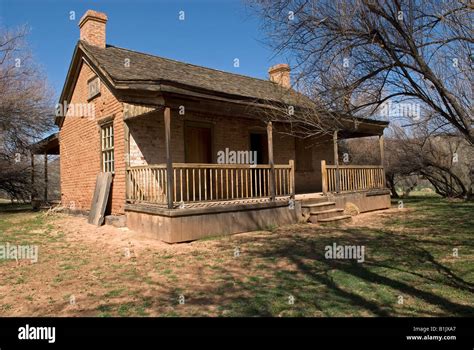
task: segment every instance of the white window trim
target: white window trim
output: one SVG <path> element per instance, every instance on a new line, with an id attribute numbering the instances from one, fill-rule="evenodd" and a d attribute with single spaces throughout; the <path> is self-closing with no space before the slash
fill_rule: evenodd
<path id="1" fill-rule="evenodd" d="M 100 134 L 101 156 L 101 168 L 103 172 L 109 172 L 114 173 L 115 169 L 115 157 L 114 150 L 115 142 L 114 137 L 115 135 L 113 122 L 109 122 L 101 125 Z"/>

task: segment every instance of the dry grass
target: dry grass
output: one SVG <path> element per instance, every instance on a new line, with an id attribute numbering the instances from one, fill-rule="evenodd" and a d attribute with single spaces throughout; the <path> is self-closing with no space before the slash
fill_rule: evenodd
<path id="1" fill-rule="evenodd" d="M 254 232 L 181 244 L 170 245 L 149 239 L 129 230 L 106 226 L 98 228 L 88 224 L 84 218 L 61 215 L 48 216 L 27 211 L 0 212 L 0 243 L 39 245 L 39 262 L 0 260 L 0 316 L 312 316 L 473 316 L 474 271 L 472 233 L 474 207 L 472 203 L 451 203 L 438 199 L 424 198 L 407 201 L 403 210 L 396 209 L 356 216 L 353 223 L 338 227 L 320 227 L 307 224 L 288 226 L 269 231 Z M 329 260 L 324 257 L 325 247 L 333 243 L 364 245 L 366 250 L 365 263 L 358 263 L 348 260 Z M 455 247 L 459 253 L 459 257 L 452 257 Z"/>

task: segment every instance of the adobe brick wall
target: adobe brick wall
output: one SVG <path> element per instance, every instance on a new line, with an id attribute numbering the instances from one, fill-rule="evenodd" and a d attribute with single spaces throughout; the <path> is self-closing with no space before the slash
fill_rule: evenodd
<path id="1" fill-rule="evenodd" d="M 94 106 L 95 117 L 91 118 L 70 115 L 65 118 L 59 133 L 60 144 L 61 192 L 62 203 L 66 206 L 81 210 L 89 210 L 91 205 L 97 175 L 101 170 L 100 145 L 100 128 L 99 121 L 114 115 L 115 153 L 115 172 L 111 194 L 111 214 L 124 214 L 125 190 L 124 133 L 122 115 L 122 106 L 105 85 L 101 83 L 99 96 L 90 101 Z M 88 90 L 87 81 L 96 75 L 87 64 L 83 63 L 80 72 L 70 103 L 87 103 Z"/>
<path id="2" fill-rule="evenodd" d="M 309 144 L 314 146 L 311 147 L 312 157 L 312 172 L 304 172 L 296 171 L 295 175 L 296 193 L 322 192 L 321 160 L 326 160 L 328 165 L 334 164 L 333 146 L 332 137 L 322 137 L 309 140 Z"/>
<path id="3" fill-rule="evenodd" d="M 250 149 L 250 131 L 257 131 L 266 132 L 266 125 L 261 121 L 235 117 L 233 118 L 187 112 L 185 117 L 179 116 L 174 112 L 172 116 L 171 127 L 171 143 L 173 162 L 184 162 L 184 126 L 185 120 L 211 124 L 213 128 L 213 162 L 217 162 L 217 152 L 226 148 L 237 151 Z M 130 161 L 131 165 L 138 165 L 162 163 L 166 162 L 165 155 L 164 130 L 163 112 L 136 118 L 127 122 L 130 129 L 130 150 L 131 154 Z M 289 159 L 294 159 L 294 141 L 290 136 L 274 133 L 274 158 L 276 163 L 288 163 Z"/>
<path id="4" fill-rule="evenodd" d="M 130 132 L 130 166 L 165 163 L 166 159 L 164 120 L 163 111 L 159 112 L 151 113 L 143 117 L 137 117 L 127 121 Z M 173 162 L 184 162 L 184 151 L 183 130 L 183 125 L 175 119 L 175 113 L 173 113 L 171 121 L 171 150 Z"/>

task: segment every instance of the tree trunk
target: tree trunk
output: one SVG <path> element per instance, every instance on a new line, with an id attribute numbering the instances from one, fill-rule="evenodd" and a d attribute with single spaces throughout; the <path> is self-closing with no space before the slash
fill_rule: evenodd
<path id="1" fill-rule="evenodd" d="M 397 199 L 400 198 L 400 197 L 396 191 L 395 182 L 394 176 L 392 175 L 386 175 L 386 181 L 390 190 L 391 190 L 392 196 L 392 197 Z"/>

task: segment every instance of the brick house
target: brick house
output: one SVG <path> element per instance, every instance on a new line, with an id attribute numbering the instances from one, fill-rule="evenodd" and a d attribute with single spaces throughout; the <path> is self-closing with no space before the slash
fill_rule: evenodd
<path id="1" fill-rule="evenodd" d="M 355 128 L 353 120 L 340 120 L 343 127 L 329 136 L 323 135 L 306 140 L 291 136 L 285 123 L 276 121 L 270 122 L 264 110 L 276 104 L 300 107 L 309 101 L 290 87 L 290 70 L 287 64 L 277 65 L 269 69 L 269 80 L 262 80 L 185 63 L 124 49 L 106 44 L 106 14 L 88 10 L 80 21 L 80 39 L 76 46 L 59 102 L 67 113 L 56 117 L 59 134 L 61 184 L 61 199 L 63 204 L 84 211 L 90 210 L 97 175 L 101 172 L 113 172 L 113 181 L 107 210 L 109 215 L 124 216 L 130 228 L 148 233 L 167 242 L 187 241 L 210 235 L 234 233 L 309 219 L 313 222 L 349 219 L 341 213 L 346 202 L 351 201 L 363 211 L 386 208 L 390 205 L 389 194 L 385 187 L 383 166 L 379 165 L 355 166 L 339 164 L 337 149 L 337 136 L 352 137 L 379 136 L 382 151 L 383 132 L 388 123 L 358 118 Z M 236 156 L 246 157 L 244 162 L 235 161 Z"/>

